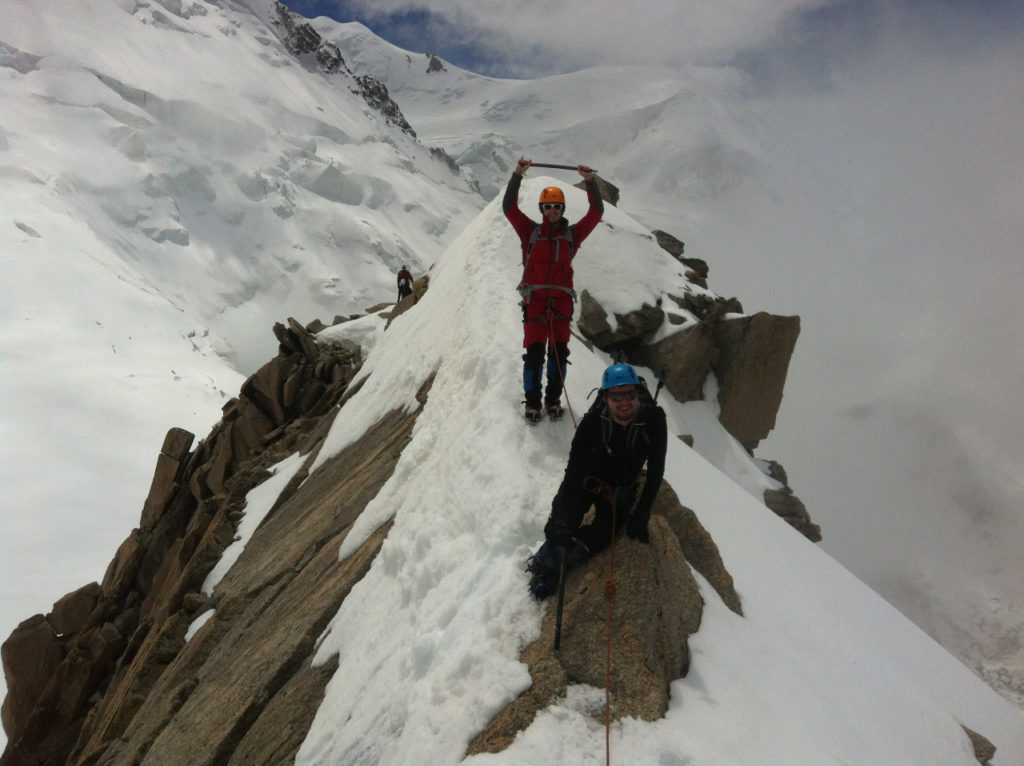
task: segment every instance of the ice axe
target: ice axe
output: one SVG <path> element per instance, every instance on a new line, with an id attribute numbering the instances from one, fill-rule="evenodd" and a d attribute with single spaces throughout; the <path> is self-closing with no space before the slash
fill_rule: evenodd
<path id="1" fill-rule="evenodd" d="M 555 164 L 535 162 L 531 162 L 531 167 L 536 167 L 556 169 L 577 170 L 578 166 L 573 165 Z M 590 168 L 590 172 L 597 172 L 595 168 Z"/>
<path id="2" fill-rule="evenodd" d="M 559 554 L 559 576 L 558 595 L 556 611 L 556 622 L 553 646 L 553 651 L 557 652 L 560 647 L 562 617 L 564 601 L 565 582 L 567 551 L 565 546 L 558 546 Z"/>
<path id="3" fill-rule="evenodd" d="M 656 402 L 659 394 L 664 386 L 668 373 L 667 367 L 662 367 L 657 377 L 658 383 L 654 396 L 654 401 Z"/>

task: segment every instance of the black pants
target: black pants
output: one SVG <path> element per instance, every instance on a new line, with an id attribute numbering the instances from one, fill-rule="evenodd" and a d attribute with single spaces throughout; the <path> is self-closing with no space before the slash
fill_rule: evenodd
<path id="1" fill-rule="evenodd" d="M 584 544 L 591 555 L 611 545 L 613 516 L 616 534 L 621 532 L 631 511 L 635 495 L 631 488 L 619 488 L 616 492 L 615 508 L 613 513 L 612 501 L 604 495 L 592 493 L 581 490 L 572 491 L 562 486 L 552 502 L 552 510 L 545 528 L 545 536 L 550 539 L 553 530 L 559 527 L 568 529 L 573 537 Z M 592 521 L 588 524 L 583 521 L 592 505 L 595 511 Z"/>

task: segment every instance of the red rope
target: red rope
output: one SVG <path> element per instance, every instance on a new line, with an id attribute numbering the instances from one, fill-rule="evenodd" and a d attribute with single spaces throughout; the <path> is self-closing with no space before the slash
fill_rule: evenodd
<path id="1" fill-rule="evenodd" d="M 558 354 L 557 344 L 555 340 L 554 325 L 554 309 L 550 307 L 545 310 L 545 316 L 548 322 L 550 346 L 555 358 L 559 376 L 562 386 L 562 390 L 565 397 L 567 406 L 574 424 L 574 428 L 579 428 L 573 411 L 567 389 L 565 387 L 565 381 L 561 361 Z"/>

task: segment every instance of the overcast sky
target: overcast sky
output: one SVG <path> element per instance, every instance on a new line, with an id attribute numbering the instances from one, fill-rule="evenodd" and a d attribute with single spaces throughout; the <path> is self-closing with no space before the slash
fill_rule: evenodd
<path id="1" fill-rule="evenodd" d="M 586 4 L 537 2 L 533 0 L 433 0 L 429 3 L 412 0 L 297 0 L 287 4 L 305 16 L 326 15 L 341 21 L 360 21 L 380 36 L 409 51 L 435 53 L 454 64 L 479 73 L 502 77 L 532 78 L 606 64 L 733 65 L 756 77 L 759 86 L 791 81 L 827 83 L 829 74 L 845 59 L 864 56 L 892 30 L 909 39 L 928 41 L 939 50 L 969 55 L 975 47 L 1019 40 L 1024 21 L 1024 5 L 1014 0 L 771 0 L 589 0 Z"/>

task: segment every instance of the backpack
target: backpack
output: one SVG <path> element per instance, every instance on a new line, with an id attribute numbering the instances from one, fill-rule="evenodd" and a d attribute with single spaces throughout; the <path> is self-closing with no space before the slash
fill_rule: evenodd
<path id="1" fill-rule="evenodd" d="M 532 292 L 537 289 L 557 289 L 569 293 L 574 303 L 578 297 L 574 289 L 558 285 L 532 285 L 526 283 L 526 276 L 535 243 L 541 239 L 540 235 L 541 223 L 534 223 L 531 235 L 525 247 L 523 277 L 518 287 L 518 291 L 524 302 L 529 302 Z M 551 241 L 568 241 L 571 260 L 574 250 L 573 226 L 571 225 L 565 228 L 565 233 L 556 237 L 548 237 L 542 238 Z M 556 246 L 556 261 L 557 259 L 557 244 Z"/>
<path id="2" fill-rule="evenodd" d="M 532 232 L 526 247 L 526 256 L 524 260 L 524 267 L 528 264 L 534 247 L 537 241 L 542 238 L 540 237 L 541 223 L 534 223 Z M 547 237 L 543 239 L 554 241 L 568 241 L 570 249 L 570 256 L 574 250 L 573 230 L 573 226 L 571 225 L 566 227 L 564 234 L 556 237 Z"/>

